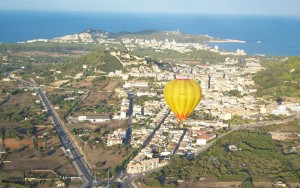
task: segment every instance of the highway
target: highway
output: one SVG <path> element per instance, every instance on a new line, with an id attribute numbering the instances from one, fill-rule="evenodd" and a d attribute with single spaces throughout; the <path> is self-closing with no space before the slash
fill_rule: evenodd
<path id="1" fill-rule="evenodd" d="M 68 134 L 68 132 L 62 124 L 60 119 L 55 112 L 50 103 L 45 93 L 41 88 L 30 82 L 24 80 L 11 77 L 11 72 L 6 72 L 6 76 L 16 81 L 23 83 L 25 86 L 30 87 L 28 86 L 34 87 L 34 88 L 38 94 L 49 116 L 52 120 L 55 126 L 56 131 L 60 140 L 66 151 L 70 153 L 73 157 L 73 164 L 78 174 L 82 179 L 84 183 L 80 186 L 83 188 L 88 188 L 93 186 L 93 176 L 91 172 L 83 158 L 75 147 L 73 142 Z M 12 71 L 15 72 L 20 70 L 15 70 L 17 71 Z"/>
<path id="2" fill-rule="evenodd" d="M 91 172 L 83 158 L 75 147 L 73 142 L 68 134 L 68 133 L 62 125 L 60 121 L 59 117 L 57 117 L 56 113 L 53 113 L 53 110 L 44 92 L 41 88 L 37 88 L 37 91 L 49 115 L 53 121 L 57 133 L 63 146 L 64 146 L 65 150 L 70 152 L 72 155 L 74 160 L 73 163 L 79 175 L 83 179 L 84 183 L 81 187 L 92 187 L 93 180 L 93 176 Z"/>

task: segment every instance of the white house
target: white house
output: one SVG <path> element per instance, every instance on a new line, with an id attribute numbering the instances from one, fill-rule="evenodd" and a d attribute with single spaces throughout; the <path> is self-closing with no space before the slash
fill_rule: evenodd
<path id="1" fill-rule="evenodd" d="M 283 105 L 282 105 L 277 108 L 279 109 L 272 110 L 271 114 L 273 114 L 277 116 L 280 115 L 290 115 L 290 113 L 287 108 L 287 106 Z"/>
<path id="2" fill-rule="evenodd" d="M 110 120 L 109 116 L 99 115 L 90 115 L 86 116 L 84 115 L 82 116 L 78 116 L 78 120 L 81 121 L 88 121 L 92 123 L 98 123 L 103 122 L 110 121 Z"/>
<path id="3" fill-rule="evenodd" d="M 107 139 L 107 144 L 105 145 L 110 146 L 118 144 L 122 144 L 123 139 L 122 138 L 110 137 L 108 138 Z"/>
<path id="4" fill-rule="evenodd" d="M 230 113 L 221 113 L 219 117 L 220 119 L 225 120 L 230 120 L 232 118 L 232 114 Z"/>
<path id="5" fill-rule="evenodd" d="M 206 143 L 214 139 L 215 137 L 216 139 L 216 135 L 212 134 L 205 134 L 201 135 L 197 138 L 196 145 L 198 145 L 202 146 L 208 144 Z"/>
<path id="6" fill-rule="evenodd" d="M 140 115 L 142 111 L 142 107 L 139 105 L 134 105 L 133 110 L 133 114 L 134 116 L 138 114 Z"/>

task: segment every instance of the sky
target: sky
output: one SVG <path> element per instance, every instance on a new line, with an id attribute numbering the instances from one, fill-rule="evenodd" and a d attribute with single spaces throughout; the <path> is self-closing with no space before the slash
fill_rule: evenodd
<path id="1" fill-rule="evenodd" d="M 293 15 L 300 16 L 300 0 L 0 0 L 0 10 L 28 10 L 51 11 L 81 11 L 88 12 L 86 11 L 95 12 L 135 12 L 158 13 L 185 13 L 208 14 L 229 14 L 264 15 Z"/>

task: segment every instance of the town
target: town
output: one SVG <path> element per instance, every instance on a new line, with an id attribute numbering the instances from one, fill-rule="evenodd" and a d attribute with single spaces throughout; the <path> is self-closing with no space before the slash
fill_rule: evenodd
<path id="1" fill-rule="evenodd" d="M 56 90 L 67 91 L 61 102 L 54 102 L 52 97 L 53 110 L 60 112 L 66 109 L 65 104 L 76 106 L 86 102 L 92 103 L 100 97 L 108 103 L 104 104 L 98 104 L 97 109 L 104 105 L 106 110 L 86 109 L 73 112 L 67 108 L 67 113 L 59 117 L 65 121 L 65 125 L 77 140 L 74 141 L 84 146 L 88 143 L 98 145 L 101 141 L 107 148 L 125 145 L 129 148 L 136 148 L 139 152 L 129 162 L 126 168 L 126 174 L 139 174 L 158 169 L 169 164 L 171 158 L 175 154 L 192 159 L 210 143 L 211 143 L 224 133 L 242 125 L 254 124 L 260 127 L 263 122 L 270 121 L 277 117 L 291 117 L 300 113 L 300 106 L 298 102 L 276 101 L 271 99 L 256 97 L 257 90 L 253 77 L 258 72 L 265 69 L 261 64 L 261 56 L 246 56 L 245 52 L 239 49 L 235 52 L 227 52 L 219 49 L 218 46 L 210 47 L 205 43 L 199 42 L 177 42 L 173 39 L 145 39 L 136 37 L 116 39 L 109 38 L 108 33 L 102 32 L 91 35 L 92 30 L 87 32 L 53 39 L 40 39 L 28 41 L 26 43 L 49 43 L 53 42 L 66 43 L 101 44 L 106 46 L 105 52 L 122 64 L 123 68 L 105 73 L 88 63 L 84 63 L 79 66 L 75 73 L 68 75 L 60 69 L 54 66 L 49 71 L 54 78 L 54 82 L 46 83 L 47 78 L 37 72 L 30 80 L 34 87 L 39 87 L 45 90 L 45 94 L 51 96 L 51 92 Z M 163 88 L 170 80 L 183 77 L 197 81 L 202 89 L 202 98 L 199 104 L 187 120 L 183 122 L 183 128 L 179 126 L 179 122 L 174 114 L 169 109 L 163 96 Z M 226 57 L 223 62 L 213 63 L 202 61 L 188 60 L 183 63 L 175 62 L 168 64 L 151 60 L 152 56 L 138 56 L 130 52 L 138 48 L 150 48 L 156 53 L 164 54 L 171 50 L 181 53 L 188 53 L 194 50 L 206 50 Z M 26 67 L 22 67 L 20 71 L 12 72 L 11 77 L 2 78 L 2 82 L 11 82 L 15 79 L 24 79 L 19 72 L 26 71 Z M 85 86 L 97 79 L 95 83 L 110 80 L 101 90 Z M 103 133 L 95 135 L 95 130 L 103 126 L 122 124 Z M 92 170 L 97 170 L 96 166 L 102 159 L 92 162 L 86 157 L 87 162 Z M 46 103 L 37 97 L 38 92 L 32 92 L 36 104 Z M 177 31 L 169 31 L 165 35 L 182 35 Z M 70 155 L 70 147 L 64 149 L 65 154 Z M 234 145 L 229 145 L 230 150 L 239 149 Z M 208 41 L 216 40 L 208 36 L 203 36 Z M 111 105 L 113 110 L 107 113 L 107 108 Z M 6 65 L 7 58 L 5 55 L 2 59 Z M 119 50 L 120 46 L 125 47 L 125 51 Z M 43 111 L 50 111 L 46 107 Z M 114 104 L 107 102 L 112 100 Z M 110 45 L 115 45 L 112 49 Z M 88 71 L 93 73 L 88 75 Z"/>
<path id="2" fill-rule="evenodd" d="M 136 38 L 122 38 L 120 42 L 108 38 L 107 32 L 96 35 L 101 38 L 94 42 L 92 35 L 88 33 L 82 33 L 53 39 L 52 41 L 66 43 L 77 42 L 81 41 L 86 44 L 96 42 L 104 44 L 111 44 L 124 45 L 129 52 L 138 47 L 152 48 L 157 52 L 162 52 L 167 49 L 177 51 L 182 53 L 189 52 L 191 48 L 208 50 L 225 55 L 236 55 L 240 58 L 228 56 L 221 64 L 209 64 L 193 65 L 176 63 L 171 69 L 163 69 L 156 64 L 149 64 L 145 58 L 130 55 L 130 53 L 123 53 L 119 51 L 111 51 L 111 55 L 117 57 L 124 67 L 130 66 L 127 71 L 117 70 L 113 72 L 109 72 L 107 76 L 112 79 L 121 79 L 125 82 L 122 87 L 113 89 L 122 101 L 119 112 L 114 114 L 111 118 L 102 114 L 84 114 L 68 118 L 73 121 L 96 123 L 119 120 L 128 118 L 129 102 L 128 93 L 133 92 L 135 99 L 144 96 L 150 99 L 141 104 L 133 104 L 132 120 L 133 126 L 130 146 L 138 148 L 144 146 L 140 153 L 130 162 L 127 168 L 127 173 L 140 173 L 168 164 L 167 159 L 174 154 L 185 155 L 191 157 L 197 154 L 197 151 L 217 137 L 215 130 L 226 129 L 240 119 L 246 123 L 254 122 L 258 123 L 263 120 L 267 120 L 270 115 L 281 116 L 288 116 L 300 111 L 299 103 L 286 102 L 280 105 L 274 101 L 254 97 L 256 90 L 252 79 L 253 75 L 264 68 L 261 66 L 259 57 L 252 57 L 242 58 L 246 55 L 243 50 L 239 50 L 235 53 L 219 51 L 217 46 L 211 48 L 204 44 L 196 43 L 178 43 L 174 40 L 159 40 L 153 39 L 147 40 Z M 186 132 L 179 128 L 179 123 L 174 114 L 169 112 L 161 92 L 168 81 L 183 76 L 198 81 L 202 88 L 203 96 L 195 111 L 194 116 L 185 121 Z M 107 146 L 122 144 L 126 138 L 126 129 L 122 128 L 106 135 L 104 139 Z M 160 125 L 150 142 L 145 147 L 145 143 L 153 130 L 159 125 Z M 84 73 L 78 72 L 75 78 L 80 79 Z M 88 65 L 83 65 L 81 69 L 86 69 Z M 172 31 L 173 34 L 179 34 L 179 31 Z M 64 84 L 63 80 L 56 82 Z M 79 137 L 86 136 L 82 133 Z"/>

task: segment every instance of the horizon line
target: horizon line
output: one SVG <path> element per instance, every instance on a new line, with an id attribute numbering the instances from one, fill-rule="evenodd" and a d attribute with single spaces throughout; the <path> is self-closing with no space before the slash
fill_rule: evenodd
<path id="1" fill-rule="evenodd" d="M 154 12 L 132 11 L 106 11 L 86 10 L 55 10 L 51 9 L 47 10 L 27 9 L 1 9 L 0 7 L 0 13 L 1 11 L 22 12 L 52 12 L 61 13 L 65 12 L 72 13 L 82 13 L 101 14 L 105 14 L 109 13 L 116 14 L 141 14 L 150 15 L 155 14 L 174 15 L 200 15 L 207 16 L 216 15 L 220 15 L 225 16 L 223 15 L 230 16 L 265 16 L 290 17 L 300 17 L 300 14 L 285 14 L 257 13 L 250 14 L 248 13 L 228 13 L 222 12 L 218 13 L 210 12 L 212 13 L 192 12 L 160 12 L 162 11 Z"/>

